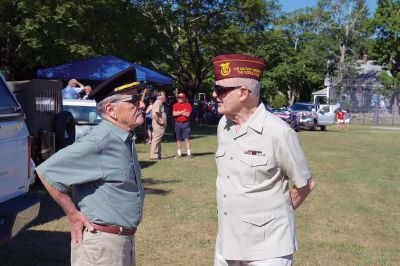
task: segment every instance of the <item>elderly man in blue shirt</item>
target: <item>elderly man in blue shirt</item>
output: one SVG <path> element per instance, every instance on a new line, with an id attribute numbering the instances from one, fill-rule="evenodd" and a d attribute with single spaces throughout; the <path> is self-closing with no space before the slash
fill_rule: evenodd
<path id="1" fill-rule="evenodd" d="M 71 265 L 135 265 L 135 240 L 134 235 L 143 215 L 144 191 L 141 181 L 141 173 L 137 155 L 132 138 L 132 131 L 143 123 L 142 110 L 144 106 L 139 97 L 138 90 L 141 86 L 135 79 L 135 68 L 128 68 L 100 84 L 88 97 L 96 100 L 98 113 L 102 118 L 102 122 L 72 145 L 61 150 L 38 167 L 37 172 L 39 177 L 51 196 L 64 210 L 68 218 L 71 230 Z"/>

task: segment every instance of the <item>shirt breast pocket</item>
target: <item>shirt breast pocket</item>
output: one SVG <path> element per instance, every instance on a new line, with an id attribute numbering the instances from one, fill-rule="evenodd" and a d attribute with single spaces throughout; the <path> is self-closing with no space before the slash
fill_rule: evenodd
<path id="1" fill-rule="evenodd" d="M 276 164 L 274 158 L 269 158 L 265 156 L 259 156 L 253 155 L 243 154 L 240 159 L 241 162 L 244 163 L 243 175 L 242 176 L 243 180 L 243 184 L 252 185 L 259 184 L 272 177 L 276 171 Z"/>
<path id="2" fill-rule="evenodd" d="M 137 190 L 137 185 L 135 181 L 135 174 L 133 168 L 134 167 L 128 167 L 130 168 L 116 170 L 112 171 L 108 176 L 107 180 L 110 182 L 114 183 L 114 186 L 119 187 L 117 188 L 127 189 L 131 191 L 134 190 L 133 191 Z"/>

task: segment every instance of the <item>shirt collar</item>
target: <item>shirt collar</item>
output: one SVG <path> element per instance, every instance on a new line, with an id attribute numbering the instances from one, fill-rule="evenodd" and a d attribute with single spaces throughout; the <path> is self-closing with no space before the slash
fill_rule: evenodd
<path id="1" fill-rule="evenodd" d="M 247 126 L 259 133 L 262 133 L 263 129 L 263 125 L 267 114 L 264 103 L 261 102 L 257 108 L 255 112 L 250 118 L 247 123 Z"/>
<path id="2" fill-rule="evenodd" d="M 122 129 L 114 124 L 110 122 L 105 119 L 102 119 L 101 122 L 101 124 L 108 128 L 114 133 L 124 142 L 128 140 L 128 136 L 132 141 L 132 133 L 130 133 Z"/>
<path id="3" fill-rule="evenodd" d="M 246 134 L 247 134 L 248 128 L 251 128 L 258 133 L 261 134 L 263 130 L 263 126 L 265 118 L 267 114 L 264 103 L 260 103 L 255 112 L 250 116 L 249 120 L 245 122 L 238 132 L 235 132 L 233 129 L 232 133 L 234 138 L 238 138 Z M 228 128 L 234 127 L 234 123 L 232 120 L 228 119 L 227 120 L 226 128 Z"/>

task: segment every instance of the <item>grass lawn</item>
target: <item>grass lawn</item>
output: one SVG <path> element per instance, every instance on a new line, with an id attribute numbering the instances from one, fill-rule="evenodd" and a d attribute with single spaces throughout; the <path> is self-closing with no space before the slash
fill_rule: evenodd
<path id="1" fill-rule="evenodd" d="M 400 130 L 380 129 L 367 126 L 353 126 L 349 131 L 337 132 L 335 127 L 330 127 L 327 132 L 303 132 L 299 133 L 311 170 L 317 182 L 317 188 L 300 208 L 296 212 L 298 239 L 300 249 L 295 256 L 295 265 L 400 265 Z M 138 144 L 137 148 L 142 167 L 143 181 L 146 190 L 145 211 L 144 219 L 138 230 L 136 240 L 137 254 L 137 265 L 212 265 L 216 232 L 216 217 L 215 186 L 216 170 L 214 158 L 216 147 L 216 126 L 209 126 L 193 129 L 192 151 L 195 157 L 191 159 L 185 158 L 175 159 L 175 143 L 171 133 L 167 134 L 163 147 L 163 155 L 171 158 L 156 162 L 148 160 L 149 145 Z M 42 195 L 42 206 L 39 219 L 32 226 L 6 245 L 0 246 L 0 265 L 69 265 L 69 230 L 67 221 L 60 210 L 44 191 L 38 190 L 34 193 Z"/>

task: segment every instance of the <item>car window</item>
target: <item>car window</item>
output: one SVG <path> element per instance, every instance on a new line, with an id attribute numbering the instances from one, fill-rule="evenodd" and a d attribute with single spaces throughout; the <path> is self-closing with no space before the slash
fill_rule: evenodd
<path id="1" fill-rule="evenodd" d="M 304 110 L 308 111 L 312 111 L 313 107 L 312 105 L 300 104 L 295 104 L 292 106 L 292 110 L 297 111 Z"/>
<path id="2" fill-rule="evenodd" d="M 329 106 L 325 106 L 321 108 L 321 111 L 324 112 L 329 112 Z"/>
<path id="3" fill-rule="evenodd" d="M 13 97 L 11 93 L 8 89 L 3 79 L 1 77 L 0 80 L 0 114 L 7 114 L 16 112 L 19 108 L 18 104 Z"/>
<path id="4" fill-rule="evenodd" d="M 96 111 L 96 106 L 72 106 L 64 105 L 64 110 L 67 111 L 71 112 L 75 120 L 75 123 L 79 125 L 84 124 L 99 124 L 101 120 Z"/>

